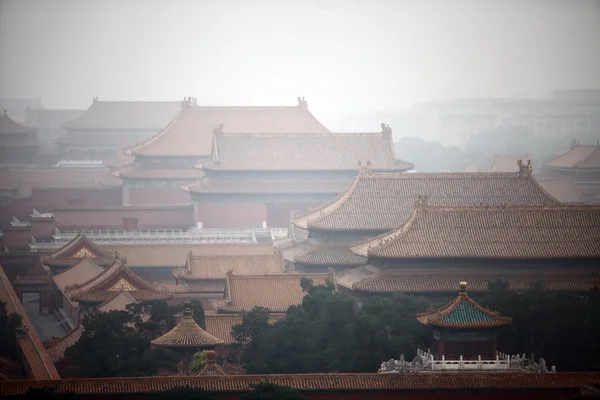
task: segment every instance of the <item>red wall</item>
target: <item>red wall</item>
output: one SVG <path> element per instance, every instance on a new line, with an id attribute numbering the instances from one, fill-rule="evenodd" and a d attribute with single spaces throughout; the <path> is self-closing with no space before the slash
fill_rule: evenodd
<path id="1" fill-rule="evenodd" d="M 294 210 L 301 214 L 308 210 L 311 207 L 317 207 L 323 203 L 307 202 L 278 202 L 276 203 L 267 203 L 267 222 L 269 227 L 276 228 L 285 228 L 289 227 L 291 211 Z"/>
<path id="2" fill-rule="evenodd" d="M 31 204 L 33 208 L 50 211 L 59 208 L 63 208 L 76 205 L 80 206 L 99 207 L 118 206 L 122 205 L 122 187 L 104 187 L 102 188 L 33 188 Z"/>
<path id="3" fill-rule="evenodd" d="M 31 236 L 38 238 L 41 237 L 51 237 L 54 233 L 54 219 L 32 219 L 30 227 Z"/>
<path id="4" fill-rule="evenodd" d="M 124 204 L 139 205 L 178 205 L 191 203 L 191 201 L 189 193 L 179 188 L 124 188 Z"/>
<path id="5" fill-rule="evenodd" d="M 123 229 L 123 219 L 130 218 L 138 218 L 138 229 L 163 228 L 187 229 L 195 225 L 194 216 L 194 210 L 192 205 L 188 206 L 176 207 L 121 207 L 109 209 L 95 209 L 91 208 L 55 210 L 55 226 L 60 229 L 70 228 L 89 229 Z"/>
<path id="6" fill-rule="evenodd" d="M 204 228 L 241 228 L 262 227 L 263 221 L 267 221 L 267 208 L 265 204 L 222 203 L 203 203 L 197 205 L 197 221 L 202 222 Z"/>
<path id="7" fill-rule="evenodd" d="M 8 228 L 3 231 L 3 245 L 8 247 L 15 246 L 27 246 L 29 243 L 31 235 L 29 228 Z"/>

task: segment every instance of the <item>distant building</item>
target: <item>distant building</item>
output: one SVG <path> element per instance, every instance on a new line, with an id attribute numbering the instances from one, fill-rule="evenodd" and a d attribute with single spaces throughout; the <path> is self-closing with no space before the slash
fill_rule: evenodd
<path id="1" fill-rule="evenodd" d="M 26 127 L 14 121 L 8 114 L 5 109 L 0 116 L 0 165 L 27 165 L 35 162 L 38 148 L 38 141 L 37 132 L 32 128 Z"/>

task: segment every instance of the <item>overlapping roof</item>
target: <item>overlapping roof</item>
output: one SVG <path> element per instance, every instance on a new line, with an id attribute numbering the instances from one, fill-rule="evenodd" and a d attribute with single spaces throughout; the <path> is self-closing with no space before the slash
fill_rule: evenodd
<path id="1" fill-rule="evenodd" d="M 545 259 L 592 258 L 600 258 L 600 206 L 575 205 L 571 206 L 496 206 L 492 207 L 460 206 L 451 207 L 418 205 L 409 221 L 399 228 L 353 247 L 353 251 L 357 254 L 386 259 L 445 258 Z"/>
<path id="2" fill-rule="evenodd" d="M 207 314 L 205 317 L 206 331 L 212 335 L 224 341 L 224 344 L 228 345 L 236 342 L 231 334 L 231 328 L 235 325 L 242 324 L 242 314 Z M 281 314 L 271 313 L 269 316 L 269 323 L 272 324 L 280 320 L 285 318 L 285 314 Z"/>
<path id="3" fill-rule="evenodd" d="M 203 162 L 200 167 L 209 170 L 274 170 L 279 171 L 356 170 L 359 165 L 370 163 L 372 170 L 390 170 L 403 171 L 413 168 L 412 164 L 395 159 L 391 132 L 375 133 L 312 133 L 308 131 L 304 133 L 215 133 L 211 161 Z"/>
<path id="4" fill-rule="evenodd" d="M 43 264 L 50 266 L 71 266 L 76 264 L 86 257 L 91 259 L 96 264 L 100 266 L 107 266 L 111 264 L 115 257 L 115 253 L 111 253 L 100 246 L 96 244 L 82 233 L 80 233 L 70 242 L 50 255 L 43 257 Z"/>
<path id="5" fill-rule="evenodd" d="M 80 285 L 90 280 L 103 272 L 103 269 L 89 257 L 86 255 L 77 262 L 60 273 L 51 277 L 56 285 L 61 291 L 65 292 L 65 288 L 68 286 Z"/>
<path id="6" fill-rule="evenodd" d="M 0 135 L 22 135 L 32 133 L 33 129 L 29 127 L 26 127 L 16 122 L 12 118 L 11 119 L 5 111 L 0 114 Z"/>
<path id="7" fill-rule="evenodd" d="M 186 305 L 185 311 L 178 324 L 172 329 L 160 337 L 151 341 L 152 345 L 162 347 L 174 349 L 193 349 L 210 348 L 224 344 L 224 341 L 210 334 L 204 330 L 197 324 L 193 318 L 189 305 Z"/>
<path id="8" fill-rule="evenodd" d="M 548 167 L 554 169 L 575 169 L 600 170 L 600 145 L 574 145 L 570 150 L 551 160 L 545 164 Z"/>
<path id="9" fill-rule="evenodd" d="M 228 272 L 238 275 L 259 275 L 280 274 L 284 273 L 283 260 L 280 255 L 246 255 L 224 256 L 212 256 L 188 254 L 186 268 L 180 270 L 174 271 L 174 275 L 178 278 L 186 280 L 204 280 L 225 279 Z"/>
<path id="10" fill-rule="evenodd" d="M 452 301 L 440 308 L 421 313 L 416 316 L 418 320 L 425 325 L 434 327 L 451 328 L 490 328 L 510 325 L 513 322 L 511 318 L 500 316 L 499 314 L 483 308 L 469 297 L 466 292 L 466 282 L 460 282 L 460 294 Z"/>
<path id="11" fill-rule="evenodd" d="M 207 107 L 183 106 L 180 111 L 171 123 L 157 135 L 130 150 L 131 154 L 138 156 L 191 157 L 205 158 L 210 156 L 213 139 L 213 132 L 219 125 L 224 132 L 235 133 L 264 133 L 268 134 L 283 133 L 326 133 L 330 132 L 303 106 L 281 107 Z"/>
<path id="12" fill-rule="evenodd" d="M 120 291 L 117 292 L 110 298 L 96 307 L 99 311 L 103 312 L 116 311 L 127 311 L 127 305 L 140 303 L 128 291 L 124 289 L 124 286 L 122 286 Z"/>
<path id="13" fill-rule="evenodd" d="M 485 205 L 493 206 L 510 205 L 547 205 L 558 204 L 557 200 L 552 197 L 540 187 L 530 174 L 521 172 L 513 173 L 387 173 L 368 172 L 360 174 L 347 191 L 334 200 L 293 219 L 293 223 L 302 228 L 335 231 L 365 231 L 382 232 L 394 229 L 405 224 L 412 215 L 414 203 L 418 196 L 427 195 L 431 205 L 470 205 L 474 206 Z"/>
<path id="14" fill-rule="evenodd" d="M 305 277 L 313 280 L 314 285 L 324 285 L 330 274 L 290 274 L 255 276 L 239 276 L 228 274 L 227 279 L 224 299 L 211 301 L 214 308 L 222 313 L 249 311 L 256 306 L 267 308 L 272 312 L 285 313 L 291 305 L 300 305 L 305 294 L 300 285 L 301 278 Z"/>

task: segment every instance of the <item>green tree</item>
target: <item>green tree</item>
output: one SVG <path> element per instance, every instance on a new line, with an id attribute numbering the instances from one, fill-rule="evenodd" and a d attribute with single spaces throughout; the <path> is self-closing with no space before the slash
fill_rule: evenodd
<path id="1" fill-rule="evenodd" d="M 206 363 L 207 350 L 203 350 L 203 351 L 196 352 L 193 356 L 191 361 L 190 364 L 190 368 L 192 372 L 193 373 L 197 373 L 202 370 Z"/>
<path id="2" fill-rule="evenodd" d="M 247 400 L 261 400 L 266 399 L 289 400 L 300 400 L 304 398 L 297 389 L 287 386 L 278 385 L 267 381 L 251 385 L 252 391 L 242 396 L 242 399 Z"/>
<path id="3" fill-rule="evenodd" d="M 22 320 L 21 316 L 15 313 L 9 315 L 6 311 L 6 307 L 5 303 L 0 303 L 0 354 L 4 354 L 10 357 L 14 358 L 18 357 L 17 331 L 22 325 Z"/>
<path id="4" fill-rule="evenodd" d="M 150 350 L 150 340 L 138 334 L 132 326 L 134 321 L 134 314 L 122 311 L 111 311 L 107 313 L 99 312 L 88 314 L 83 319 L 84 331 L 79 341 L 65 351 L 65 356 L 68 360 L 69 365 L 76 367 L 80 376 L 85 377 L 140 376 L 154 375 L 160 368 L 174 370 L 177 362 L 177 357 L 173 352 L 163 349 Z"/>
<path id="5" fill-rule="evenodd" d="M 242 313 L 242 322 L 233 326 L 231 330 L 231 334 L 235 340 L 237 348 L 243 351 L 248 347 L 259 334 L 267 330 L 272 326 L 269 323 L 269 310 L 263 307 L 255 306 L 251 311 Z"/>

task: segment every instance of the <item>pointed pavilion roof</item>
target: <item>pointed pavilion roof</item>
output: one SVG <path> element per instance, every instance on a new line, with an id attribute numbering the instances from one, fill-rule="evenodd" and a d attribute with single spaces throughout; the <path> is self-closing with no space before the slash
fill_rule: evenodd
<path id="1" fill-rule="evenodd" d="M 174 349 L 207 349 L 224 344 L 224 341 L 215 337 L 208 333 L 197 324 L 193 318 L 190 304 L 187 303 L 182 317 L 178 324 L 172 329 L 160 337 L 150 342 L 156 346 Z"/>
<path id="2" fill-rule="evenodd" d="M 43 263 L 48 266 L 65 267 L 71 266 L 79 262 L 82 258 L 87 257 L 93 260 L 98 265 L 106 267 L 111 264 L 115 257 L 115 254 L 111 253 L 95 243 L 84 234 L 80 233 L 70 242 L 50 255 L 43 258 Z"/>
<path id="3" fill-rule="evenodd" d="M 72 300 L 85 303 L 102 303 L 114 297 L 116 293 L 122 290 L 126 290 L 137 301 L 165 300 L 172 298 L 174 294 L 160 289 L 139 277 L 128 268 L 125 263 L 117 258 L 115 258 L 111 266 L 105 269 L 102 273 L 79 285 L 69 286 L 65 288 Z"/>
<path id="4" fill-rule="evenodd" d="M 512 322 L 512 318 L 500 316 L 498 313 L 483 308 L 469 297 L 466 292 L 467 282 L 460 282 L 460 291 L 458 296 L 452 301 L 440 308 L 417 314 L 418 321 L 425 325 L 444 328 L 490 328 L 510 325 Z"/>
<path id="5" fill-rule="evenodd" d="M 308 110 L 306 106 L 252 107 L 245 106 L 239 107 L 223 106 L 219 107 L 193 106 L 184 102 L 180 111 L 174 119 L 158 134 L 139 145 L 127 150 L 128 154 L 137 156 L 156 157 L 194 157 L 205 158 L 211 155 L 213 139 L 213 133 L 217 127 L 221 127 L 224 132 L 233 133 L 329 133 L 328 129 L 323 126 Z"/>
<path id="6" fill-rule="evenodd" d="M 140 302 L 137 300 L 122 286 L 119 292 L 116 292 L 113 297 L 107 300 L 98 306 L 97 305 L 97 310 L 102 312 L 117 311 L 126 311 L 129 304 L 136 304 Z"/>

